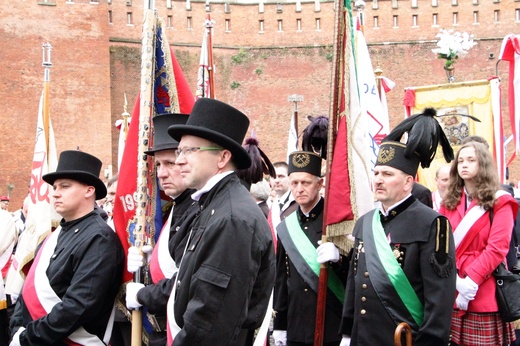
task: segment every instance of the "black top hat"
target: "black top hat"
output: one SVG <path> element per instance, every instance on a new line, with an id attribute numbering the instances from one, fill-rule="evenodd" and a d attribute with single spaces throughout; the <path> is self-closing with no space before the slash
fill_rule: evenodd
<path id="1" fill-rule="evenodd" d="M 168 128 L 168 132 L 175 140 L 179 141 L 183 135 L 191 135 L 209 140 L 231 151 L 232 155 L 232 159 L 235 164 L 237 169 L 243 169 L 248 168 L 251 164 L 251 159 L 247 152 L 241 145 L 243 141 L 249 125 L 249 120 L 246 115 L 233 107 L 220 101 L 208 98 L 201 98 L 196 101 L 185 125 L 173 125 Z"/>
<path id="2" fill-rule="evenodd" d="M 153 124 L 154 134 L 153 143 L 153 147 L 144 153 L 153 156 L 155 152 L 165 150 L 178 148 L 179 142 L 175 140 L 168 134 L 168 130 L 169 126 L 174 125 L 185 125 L 188 119 L 188 114 L 183 114 L 169 113 L 155 116 L 152 118 Z"/>
<path id="3" fill-rule="evenodd" d="M 301 151 L 296 151 L 289 154 L 288 171 L 288 175 L 294 172 L 302 172 L 309 173 L 318 177 L 322 176 L 321 175 L 321 168 L 322 160 L 320 156 L 313 152 Z"/>
<path id="4" fill-rule="evenodd" d="M 87 153 L 76 150 L 69 150 L 61 152 L 56 170 L 55 172 L 46 174 L 41 178 L 52 186 L 57 179 L 71 179 L 95 187 L 96 199 L 97 200 L 104 198 L 107 193 L 106 187 L 99 177 L 102 165 L 102 162 L 94 156 Z"/>

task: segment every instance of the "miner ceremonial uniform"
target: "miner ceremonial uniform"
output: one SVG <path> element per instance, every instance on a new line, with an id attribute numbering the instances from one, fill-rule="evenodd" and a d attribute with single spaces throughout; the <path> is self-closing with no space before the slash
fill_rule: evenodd
<path id="1" fill-rule="evenodd" d="M 432 345 L 444 346 L 448 344 L 451 320 L 451 312 L 455 297 L 455 285 L 456 275 L 454 242 L 450 224 L 447 219 L 415 198 L 412 191 L 418 166 L 428 167 L 436 154 L 438 142 L 442 144 L 445 157 L 448 162 L 453 159 L 453 152 L 435 117 L 434 109 L 426 109 L 424 113 L 407 118 L 393 130 L 381 143 L 374 170 L 375 195 L 380 203 L 379 207 L 362 216 L 356 223 L 353 233 L 355 240 L 354 251 L 349 270 L 341 330 L 345 339 L 350 339 L 350 345 L 393 345 L 396 327 L 404 321 L 411 327 L 414 345 Z M 408 143 L 399 142 L 406 132 Z"/>

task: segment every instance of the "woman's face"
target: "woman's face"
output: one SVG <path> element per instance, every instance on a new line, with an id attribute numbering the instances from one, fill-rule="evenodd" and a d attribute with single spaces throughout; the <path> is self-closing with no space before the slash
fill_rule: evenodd
<path id="1" fill-rule="evenodd" d="M 471 180 L 477 176 L 479 165 L 478 159 L 475 150 L 475 148 L 471 147 L 466 147 L 461 149 L 459 153 L 457 166 L 457 170 L 459 175 L 464 181 Z"/>

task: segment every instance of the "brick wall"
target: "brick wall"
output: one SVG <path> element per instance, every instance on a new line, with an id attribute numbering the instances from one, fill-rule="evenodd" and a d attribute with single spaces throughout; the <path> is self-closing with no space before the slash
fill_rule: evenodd
<path id="1" fill-rule="evenodd" d="M 12 210 L 20 205 L 27 191 L 33 151 L 38 103 L 42 88 L 41 45 L 46 42 L 53 44 L 50 104 L 58 151 L 79 147 L 101 158 L 106 169 L 111 164 L 113 173 L 117 171 L 117 131 L 113 125 L 122 115 L 125 93 L 128 101 L 128 113 L 132 112 L 139 86 L 142 1 L 131 0 L 131 7 L 121 0 L 92 2 L 57 0 L 44 3 L 28 0 L 0 5 L 0 35 L 3 39 L 0 92 L 3 100 L 0 133 L 4 143 L 0 150 L 3 164 L 0 170 L 0 194 L 7 194 L 7 184 L 14 184 Z M 282 9 L 279 13 L 276 3 L 265 3 L 263 13 L 259 13 L 258 4 L 241 4 L 230 1 L 228 14 L 224 2 L 210 1 L 210 12 L 215 24 L 213 41 L 216 70 L 216 97 L 237 107 L 250 116 L 252 126 L 263 148 L 273 161 L 284 160 L 288 126 L 294 106 L 286 98 L 292 94 L 304 95 L 304 101 L 298 105 L 300 130 L 308 124 L 307 115 L 328 114 L 330 108 L 334 3 L 322 0 L 317 12 L 314 1 L 301 3 L 301 12 L 296 12 L 296 2 L 282 2 Z M 412 8 L 411 1 L 399 0 L 397 9 L 391 8 L 392 2 L 378 0 L 379 9 L 373 9 L 373 1 L 367 1 L 365 31 L 374 66 L 380 66 L 384 75 L 396 82 L 396 87 L 388 96 L 393 126 L 403 117 L 402 99 L 404 87 L 446 83 L 442 60 L 437 60 L 432 52 L 440 28 L 452 28 L 474 34 L 479 44 L 456 64 L 455 76 L 457 81 L 485 79 L 494 74 L 501 42 L 505 34 L 519 32 L 519 22 L 515 20 L 515 10 L 520 7 L 520 1 L 480 1 L 479 5 L 460 0 L 458 6 L 452 6 L 450 1 L 439 1 L 439 7 L 431 7 L 432 1 L 418 0 L 418 8 Z M 196 86 L 196 75 L 206 11 L 203 1 L 191 1 L 191 10 L 186 10 L 186 1 L 172 1 L 172 9 L 167 9 L 167 0 L 156 0 L 156 8 L 168 27 L 167 36 L 193 90 Z M 507 91 L 507 63 L 500 63 L 498 71 L 503 83 L 504 101 Z M 520 169 L 516 159 L 511 168 L 513 178 L 520 178 Z M 510 134 L 507 108 L 504 108 L 505 133 Z M 478 11 L 479 24 L 473 24 L 473 11 Z M 453 25 L 453 12 L 458 12 L 458 25 Z M 432 26 L 433 13 L 437 14 L 438 26 Z M 398 27 L 393 27 L 393 15 L 398 15 Z M 264 31 L 259 33 L 259 20 L 264 20 Z M 413 15 L 417 15 L 417 27 L 412 26 Z M 496 10 L 500 10 L 498 23 L 494 19 Z M 374 28 L 374 16 L 378 16 L 378 28 Z M 282 20 L 283 31 L 278 30 L 278 20 Z M 301 31 L 297 30 L 297 19 L 301 19 Z M 317 18 L 320 23 L 320 31 L 316 27 Z M 229 31 L 224 29 L 229 20 Z M 188 16 L 192 25 L 188 29 Z"/>

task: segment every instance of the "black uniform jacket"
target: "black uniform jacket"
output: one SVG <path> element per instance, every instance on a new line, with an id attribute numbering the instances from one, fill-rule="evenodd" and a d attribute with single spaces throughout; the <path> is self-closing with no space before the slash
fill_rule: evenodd
<path id="1" fill-rule="evenodd" d="M 283 244 L 279 239 L 277 247 L 277 264 L 274 303 L 275 317 L 273 323 L 274 330 L 287 330 L 287 341 L 313 344 L 316 318 L 317 294 L 299 274 L 295 265 L 286 251 Z M 324 203 L 322 198 L 307 217 L 299 207 L 296 211 L 301 228 L 312 243 L 316 248 L 322 236 L 323 216 Z M 340 323 L 342 306 L 339 300 L 335 297 L 333 292 L 329 289 L 327 293 L 327 306 L 325 312 L 324 342 L 338 342 L 342 339 L 338 332 Z M 345 285 L 348 267 L 348 259 L 342 255 L 340 263 L 331 263 L 332 269 Z M 317 287 L 318 276 L 315 278 Z M 285 224 L 286 220 L 281 222 Z"/>
<path id="2" fill-rule="evenodd" d="M 21 325 L 27 329 L 21 334 L 20 340 L 22 345 L 65 345 L 62 341 L 82 325 L 88 333 L 97 335 L 102 341 L 105 332 L 116 294 L 121 283 L 124 264 L 124 252 L 117 235 L 97 213 L 94 211 L 79 219 L 69 222 L 61 221 L 62 229 L 58 239 L 54 254 L 46 271 L 51 286 L 62 302 L 55 305 L 49 314 L 37 320 L 33 321 L 25 304 L 22 293 L 17 303 L 10 324 L 12 335 Z"/>
<path id="3" fill-rule="evenodd" d="M 150 313 L 160 316 L 166 316 L 166 307 L 173 285 L 174 281 L 169 278 L 165 278 L 154 285 L 149 285 L 138 291 L 137 298 L 140 303 L 147 308 Z M 177 232 L 179 228 L 178 223 L 182 222 L 185 215 L 190 207 L 196 210 L 196 202 L 191 199 L 191 195 L 195 192 L 193 189 L 186 189 L 183 193 L 173 200 L 174 206 L 170 230 L 170 240 L 169 244 L 173 242 L 172 238 L 178 236 Z M 170 250 L 173 259 L 173 254 L 170 248 Z M 179 252 L 183 253 L 181 249 Z M 178 262 L 176 262 L 178 267 Z"/>
<path id="4" fill-rule="evenodd" d="M 177 277 L 177 288 L 174 312 L 176 322 L 182 329 L 175 337 L 173 345 L 234 345 L 241 329 L 253 329 L 259 327 L 264 317 L 273 287 L 275 266 L 273 239 L 266 219 L 248 192 L 241 184 L 237 176 L 233 173 L 225 177 L 200 198 L 198 212 L 191 226 L 187 250 L 182 259 Z"/>
<path id="5" fill-rule="evenodd" d="M 371 280 L 383 280 L 383 277 L 371 277 L 371 273 L 367 271 L 367 258 L 363 241 L 363 231 L 365 223 L 369 223 L 371 231 L 373 213 L 379 210 L 374 210 L 361 217 L 356 224 L 353 234 L 356 239 L 353 256 L 349 270 L 342 323 L 341 332 L 352 337 L 351 345 L 393 345 L 394 332 L 398 324 L 404 321 L 395 316 L 400 316 L 411 322 L 414 346 L 423 345 L 433 345 L 444 346 L 448 344 L 452 310 L 455 298 L 455 282 L 456 278 L 454 242 L 450 226 L 446 218 L 411 196 L 391 211 L 388 217 L 381 217 L 384 232 L 391 237 L 391 246 L 400 265 L 423 306 L 424 318 L 422 325 L 415 325 L 410 314 L 400 299 L 393 286 L 383 292 L 376 292 Z M 441 249 L 446 249 L 446 243 L 443 239 L 448 241 L 448 253 L 444 250 L 444 256 L 436 254 L 437 238 L 442 244 Z M 394 310 L 395 314 L 391 316 L 383 304 L 381 299 Z"/>

